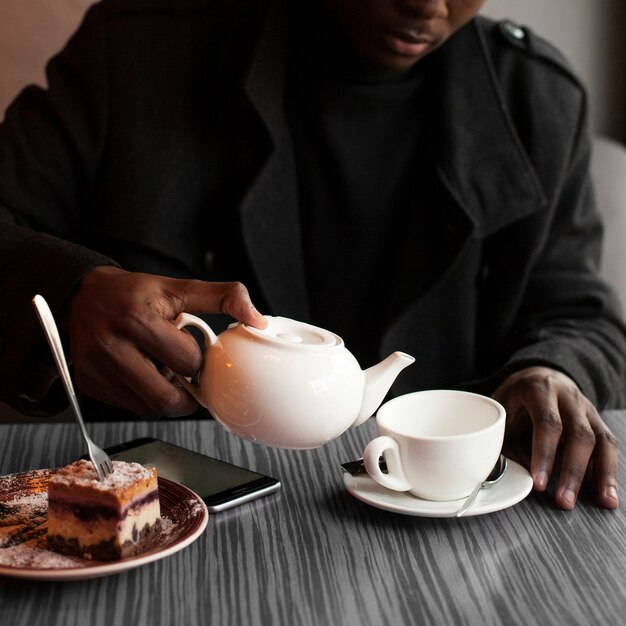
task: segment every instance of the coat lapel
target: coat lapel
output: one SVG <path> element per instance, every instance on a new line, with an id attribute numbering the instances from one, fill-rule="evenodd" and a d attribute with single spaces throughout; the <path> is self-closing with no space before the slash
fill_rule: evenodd
<path id="1" fill-rule="evenodd" d="M 437 106 L 440 113 L 436 155 L 438 176 L 469 222 L 468 234 L 483 237 L 541 208 L 546 202 L 545 194 L 509 116 L 498 84 L 482 30 L 482 23 L 479 18 L 462 29 L 433 58 L 440 96 Z M 287 58 L 287 33 L 285 12 L 275 8 L 257 49 L 244 86 L 245 92 L 267 130 L 272 146 L 271 154 L 244 197 L 241 206 L 241 217 L 245 244 L 260 286 L 271 309 L 284 315 L 304 320 L 309 318 L 295 162 L 283 106 Z"/>
<path id="2" fill-rule="evenodd" d="M 244 86 L 248 98 L 265 125 L 272 147 L 271 154 L 243 199 L 241 206 L 241 217 L 245 244 L 259 284 L 267 302 L 272 310 L 283 315 L 303 320 L 308 319 L 309 313 L 306 290 L 296 174 L 293 152 L 284 111 L 283 102 L 286 74 L 286 33 L 284 12 L 275 10 L 269 18 L 267 29 L 259 45 Z"/>
<path id="3" fill-rule="evenodd" d="M 438 172 L 444 183 L 473 223 L 479 237 L 485 236 L 545 206 L 546 198 L 537 175 L 510 119 L 504 99 L 499 87 L 482 28 L 482 22 L 478 18 L 460 31 L 439 51 L 435 69 L 439 74 L 441 99 L 439 103 L 440 115 L 440 140 L 438 152 Z"/>
<path id="4" fill-rule="evenodd" d="M 464 323 L 457 323 L 449 317 L 457 315 L 464 302 L 471 302 L 474 295 L 464 290 L 475 284 L 484 271 L 481 245 L 473 243 L 545 207 L 547 200 L 536 172 L 515 130 L 498 83 L 483 36 L 481 20 L 476 20 L 462 29 L 428 61 L 436 83 L 432 90 L 439 95 L 434 105 L 433 125 L 435 149 L 433 155 L 438 180 L 448 197 L 436 196 L 440 203 L 433 203 L 432 210 L 442 210 L 441 222 L 444 227 L 432 236 L 435 244 L 445 250 L 445 258 L 439 266 L 438 274 L 423 291 L 413 293 L 388 326 L 381 340 L 381 357 L 398 348 L 419 354 L 424 346 L 432 346 L 435 352 L 439 346 L 454 345 L 467 346 L 457 354 L 452 364 L 447 360 L 440 361 L 443 370 L 438 371 L 434 363 L 428 365 L 423 383 L 428 386 L 444 380 L 461 380 L 474 365 L 468 361 L 474 353 L 470 308 Z M 439 324 L 429 325 L 428 320 L 447 320 Z M 455 331 L 459 336 L 445 335 Z"/>

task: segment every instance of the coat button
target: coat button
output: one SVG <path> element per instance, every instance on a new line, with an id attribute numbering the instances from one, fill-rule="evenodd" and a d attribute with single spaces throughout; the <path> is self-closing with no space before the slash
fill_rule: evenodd
<path id="1" fill-rule="evenodd" d="M 526 35 L 525 30 L 521 26 L 514 22 L 506 20 L 508 21 L 503 21 L 500 25 L 501 30 L 508 39 L 513 41 L 517 43 L 521 42 L 525 39 Z"/>

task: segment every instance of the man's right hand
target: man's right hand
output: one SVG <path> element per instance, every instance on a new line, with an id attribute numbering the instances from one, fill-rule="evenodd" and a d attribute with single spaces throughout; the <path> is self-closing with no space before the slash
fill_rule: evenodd
<path id="1" fill-rule="evenodd" d="M 182 311 L 195 314 L 224 313 L 241 322 L 260 328 L 266 327 L 267 321 L 253 306 L 247 290 L 241 283 L 231 282 L 214 283 L 195 280 L 181 280 L 146 274 L 128 272 L 117 268 L 102 266 L 94 269 L 83 279 L 70 305 L 65 327 L 69 334 L 76 383 L 81 392 L 103 402 L 128 409 L 139 415 L 155 415 L 176 416 L 189 414 L 197 408 L 197 402 L 181 387 L 161 374 L 159 369 L 168 369 L 183 376 L 194 376 L 200 368 L 203 355 L 192 336 L 176 327 L 174 321 Z"/>

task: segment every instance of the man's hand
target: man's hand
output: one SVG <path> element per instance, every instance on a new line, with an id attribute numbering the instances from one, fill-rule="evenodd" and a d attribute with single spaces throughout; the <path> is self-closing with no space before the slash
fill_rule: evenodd
<path id="1" fill-rule="evenodd" d="M 202 356 L 198 345 L 191 335 L 176 328 L 173 322 L 181 312 L 227 314 L 239 321 L 263 329 L 268 322 L 253 306 L 246 288 L 240 283 L 212 283 L 195 280 L 180 280 L 147 274 L 127 272 L 116 268 L 103 266 L 93 270 L 84 278 L 70 305 L 65 327 L 69 333 L 75 378 L 80 391 L 103 402 L 128 409 L 139 415 L 186 415 L 197 409 L 197 403 L 186 391 L 160 373 L 160 368 L 185 376 L 194 376 L 201 366 Z"/>
<path id="2" fill-rule="evenodd" d="M 507 434 L 518 434 L 532 427 L 531 473 L 536 491 L 544 491 L 549 477 L 554 470 L 557 448 L 562 452 L 559 478 L 555 498 L 558 506 L 565 509 L 573 509 L 585 474 L 591 471 L 599 505 L 608 508 L 616 508 L 618 504 L 618 448 L 617 441 L 592 404 L 583 394 L 574 381 L 561 372 L 540 366 L 522 369 L 508 377 L 492 395 L 503 405 L 507 412 Z"/>

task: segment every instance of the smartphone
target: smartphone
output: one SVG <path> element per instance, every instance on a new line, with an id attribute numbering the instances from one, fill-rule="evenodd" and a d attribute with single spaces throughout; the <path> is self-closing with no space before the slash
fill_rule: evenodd
<path id="1" fill-rule="evenodd" d="M 279 490 L 281 486 L 280 480 L 190 450 L 155 438 L 140 438 L 105 449 L 112 459 L 155 466 L 158 475 L 187 486 L 204 500 L 210 512 L 220 512 Z"/>

